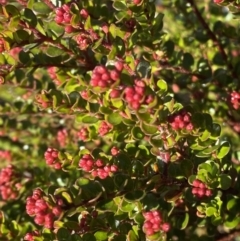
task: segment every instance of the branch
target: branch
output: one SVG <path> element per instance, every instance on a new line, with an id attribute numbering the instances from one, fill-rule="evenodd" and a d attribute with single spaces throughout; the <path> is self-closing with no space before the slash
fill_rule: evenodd
<path id="1" fill-rule="evenodd" d="M 55 9 L 56 8 L 55 5 L 50 1 L 52 0 L 44 0 L 45 4 L 49 6 L 51 9 Z"/>
<path id="2" fill-rule="evenodd" d="M 233 78 L 237 78 L 237 76 L 234 72 L 232 64 L 228 61 L 228 57 L 225 51 L 223 46 L 214 33 L 210 28 L 207 23 L 204 19 L 196 5 L 194 0 L 187 0 L 191 5 L 199 21 L 203 27 L 207 32 L 208 35 L 213 42 L 217 47 L 222 57 L 226 64 L 228 69 L 231 73 Z"/>
<path id="3" fill-rule="evenodd" d="M 159 61 L 159 66 L 163 68 L 161 69 L 173 70 L 171 71 L 183 74 L 186 74 L 191 76 L 195 76 L 200 79 L 206 79 L 206 77 L 200 74 L 196 73 L 194 73 L 183 68 L 178 66 L 178 67 L 173 66 L 168 63 L 169 62 Z"/>

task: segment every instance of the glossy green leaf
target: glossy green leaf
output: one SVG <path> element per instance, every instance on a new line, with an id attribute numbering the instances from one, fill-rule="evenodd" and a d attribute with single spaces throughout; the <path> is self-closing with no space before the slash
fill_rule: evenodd
<path id="1" fill-rule="evenodd" d="M 217 156 L 220 160 L 221 159 L 225 156 L 227 155 L 230 150 L 231 146 L 229 142 L 225 142 L 223 143 L 222 143 L 217 154 Z"/>
<path id="2" fill-rule="evenodd" d="M 225 190 L 229 189 L 232 183 L 232 180 L 230 176 L 226 174 L 222 174 L 219 176 L 220 188 L 224 190 Z"/>
<path id="3" fill-rule="evenodd" d="M 33 5 L 33 10 L 37 12 L 37 13 L 44 14 L 49 14 L 52 10 L 52 9 L 48 7 L 48 5 L 43 2 L 35 2 Z"/>
<path id="4" fill-rule="evenodd" d="M 98 122 L 98 118 L 97 118 L 93 116 L 84 116 L 81 120 L 82 123 L 89 124 L 93 124 L 97 122 Z"/>
<path id="5" fill-rule="evenodd" d="M 115 112 L 116 113 L 111 113 L 113 114 L 108 115 L 106 119 L 108 123 L 112 124 L 113 126 L 118 125 L 122 122 L 122 117 L 119 113 Z"/>
<path id="6" fill-rule="evenodd" d="M 108 236 L 108 233 L 103 231 L 96 231 L 98 232 L 94 233 L 94 235 L 97 241 L 100 240 L 98 241 L 102 241 L 107 240 Z"/>
<path id="7" fill-rule="evenodd" d="M 143 122 L 141 122 L 140 126 L 142 130 L 145 134 L 150 135 L 156 134 L 158 130 L 157 126 L 147 124 Z"/>

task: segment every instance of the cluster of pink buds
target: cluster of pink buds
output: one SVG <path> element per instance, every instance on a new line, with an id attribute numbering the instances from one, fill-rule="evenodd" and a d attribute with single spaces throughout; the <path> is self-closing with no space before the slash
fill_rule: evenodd
<path id="1" fill-rule="evenodd" d="M 70 9 L 70 5 L 66 4 L 65 4 L 63 6 L 56 9 L 55 12 L 56 15 L 55 18 L 56 23 L 61 24 L 70 24 L 72 16 L 71 10 Z"/>
<path id="2" fill-rule="evenodd" d="M 160 212 L 155 210 L 155 211 L 144 212 L 143 215 L 145 219 L 143 226 L 143 230 L 146 235 L 149 236 L 153 235 L 158 232 L 160 231 L 167 232 L 170 230 L 170 225 L 169 223 L 163 222 L 162 216 Z"/>
<path id="3" fill-rule="evenodd" d="M 119 149 L 118 148 L 114 146 L 114 147 L 111 148 L 111 152 L 112 156 L 117 156 L 119 153 Z"/>
<path id="4" fill-rule="evenodd" d="M 231 101 L 233 108 L 237 110 L 238 108 L 239 110 L 240 104 L 240 93 L 239 93 L 235 91 L 234 90 L 231 94 Z"/>
<path id="5" fill-rule="evenodd" d="M 59 81 L 56 73 L 57 69 L 56 67 L 49 67 L 47 70 L 50 77 L 56 85 L 60 85 L 61 84 L 60 79 Z"/>
<path id="6" fill-rule="evenodd" d="M 5 43 L 3 42 L 5 42 L 3 38 L 0 38 L 0 53 L 4 52 L 5 50 Z"/>
<path id="7" fill-rule="evenodd" d="M 51 102 L 45 100 L 41 94 L 40 94 L 36 96 L 36 100 L 39 106 L 45 109 L 46 108 L 50 107 L 51 106 Z"/>
<path id="8" fill-rule="evenodd" d="M 68 135 L 68 133 L 66 129 L 61 129 L 63 130 L 59 130 L 57 133 L 57 140 L 60 146 L 61 148 L 62 146 L 62 148 L 66 146 Z"/>
<path id="9" fill-rule="evenodd" d="M 28 197 L 26 203 L 26 211 L 29 216 L 33 216 L 34 218 L 34 222 L 38 225 L 46 227 L 44 228 L 52 229 L 53 227 L 54 220 L 59 217 L 62 213 L 62 209 L 59 205 L 51 206 L 48 202 L 44 200 L 43 193 L 40 189 L 35 189 L 32 196 Z"/>
<path id="10" fill-rule="evenodd" d="M 12 200 L 16 199 L 18 194 L 18 189 L 22 186 L 18 183 L 14 185 L 13 184 L 13 180 L 15 176 L 13 165 L 12 167 L 11 165 L 1 169 L 0 174 L 0 194 L 3 200 Z"/>
<path id="11" fill-rule="evenodd" d="M 8 151 L 0 150 L 0 158 L 4 160 L 11 161 L 12 160 L 12 156 L 10 151 Z"/>
<path id="12" fill-rule="evenodd" d="M 171 157 L 169 152 L 160 152 L 159 156 L 163 162 L 164 162 L 168 163 L 170 161 Z"/>
<path id="13" fill-rule="evenodd" d="M 65 25 L 65 31 L 68 33 L 72 33 L 75 29 L 71 24 L 71 22 L 73 15 L 71 11 L 71 5 L 69 4 L 64 4 L 63 6 L 56 9 L 55 12 L 56 15 L 55 18 L 56 23 L 60 25 Z M 86 9 L 81 9 L 79 13 L 82 19 L 87 19 L 89 15 L 89 14 Z M 83 26 L 82 22 L 80 22 L 79 26 L 81 27 Z"/>
<path id="14" fill-rule="evenodd" d="M 87 140 L 89 136 L 89 132 L 87 128 L 86 127 L 82 127 L 77 133 L 78 138 L 83 141 L 86 141 Z"/>
<path id="15" fill-rule="evenodd" d="M 191 122 L 191 115 L 184 110 L 182 110 L 177 113 L 170 116 L 169 116 L 168 120 L 171 126 L 174 130 L 178 130 L 185 129 L 188 131 L 192 131 L 194 127 L 192 123 Z"/>
<path id="16" fill-rule="evenodd" d="M 100 136 L 103 136 L 107 134 L 111 130 L 112 126 L 108 123 L 106 121 L 102 121 L 98 129 L 98 132 Z"/>
<path id="17" fill-rule="evenodd" d="M 93 71 L 90 82 L 90 85 L 95 87 L 97 86 L 103 88 L 109 87 L 111 85 L 120 78 L 120 74 L 123 68 L 123 63 L 121 62 L 116 62 L 115 64 L 115 68 L 111 69 L 111 70 L 102 65 L 98 66 L 97 65 Z"/>
<path id="18" fill-rule="evenodd" d="M 86 154 L 80 159 L 79 163 L 79 167 L 83 170 L 87 172 L 91 172 L 91 173 L 93 177 L 97 177 L 97 175 L 100 179 L 104 179 L 111 175 L 113 173 L 117 172 L 118 168 L 116 165 L 105 165 L 103 161 L 100 159 L 94 160 L 92 156 L 90 154 Z"/>
<path id="19" fill-rule="evenodd" d="M 92 42 L 92 41 L 89 35 L 84 33 L 82 33 L 78 35 L 77 34 L 76 38 L 75 38 L 78 45 L 81 50 L 85 50 Z"/>
<path id="20" fill-rule="evenodd" d="M 40 235 L 39 231 L 35 230 L 35 231 L 27 233 L 24 238 L 25 241 L 34 241 L 35 239 L 35 237 L 39 237 Z"/>
<path id="21" fill-rule="evenodd" d="M 58 153 L 59 153 L 57 149 L 49 148 L 48 148 L 46 152 L 45 151 L 44 155 L 46 162 L 46 164 L 54 168 L 55 169 L 61 169 L 61 164 L 58 157 Z"/>
<path id="22" fill-rule="evenodd" d="M 131 108 L 136 110 L 139 109 L 142 104 L 150 104 L 154 99 L 155 98 L 151 95 L 145 95 L 145 89 L 146 85 L 145 85 L 144 81 L 140 80 L 135 80 L 134 83 L 135 83 L 133 87 L 126 87 L 124 90 L 124 97 L 125 101 L 129 104 Z"/>
<path id="23" fill-rule="evenodd" d="M 199 180 L 197 178 L 195 181 L 194 179 L 192 186 L 193 184 L 192 193 L 193 195 L 199 198 L 201 198 L 205 196 L 209 197 L 210 196 L 212 195 L 212 190 L 207 188 L 205 184 Z"/>

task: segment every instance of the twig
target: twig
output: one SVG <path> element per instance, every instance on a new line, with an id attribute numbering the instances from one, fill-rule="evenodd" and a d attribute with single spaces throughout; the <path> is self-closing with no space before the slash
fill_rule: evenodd
<path id="1" fill-rule="evenodd" d="M 55 9 L 57 7 L 50 1 L 52 0 L 44 0 L 45 4 L 47 4 L 51 9 Z"/>
<path id="2" fill-rule="evenodd" d="M 201 79 L 205 79 L 206 77 L 200 74 L 196 73 L 194 73 L 183 68 L 178 66 L 179 67 L 175 67 L 171 65 L 167 62 L 161 61 L 159 61 L 159 66 L 163 68 L 163 69 L 172 70 L 173 72 L 177 72 L 182 74 L 186 74 L 191 76 L 195 76 Z"/>
<path id="3" fill-rule="evenodd" d="M 220 41 L 219 41 L 214 33 L 210 28 L 206 21 L 204 19 L 196 5 L 194 0 L 187 0 L 191 5 L 198 19 L 203 27 L 207 32 L 208 36 L 210 37 L 213 42 L 217 47 L 220 53 L 228 68 L 228 69 L 231 73 L 233 78 L 237 78 L 236 74 L 234 72 L 232 64 L 228 61 L 228 57 L 225 51 L 223 46 Z"/>

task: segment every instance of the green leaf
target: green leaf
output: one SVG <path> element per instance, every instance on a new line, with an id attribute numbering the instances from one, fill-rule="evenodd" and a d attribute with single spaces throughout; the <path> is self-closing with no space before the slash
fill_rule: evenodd
<path id="1" fill-rule="evenodd" d="M 126 212 L 130 212 L 134 209 L 136 204 L 135 203 L 131 203 L 125 202 L 123 201 L 122 205 L 119 207 L 121 211 Z"/>
<path id="2" fill-rule="evenodd" d="M 94 235 L 90 233 L 87 233 L 83 235 L 82 238 L 83 241 L 97 241 Z"/>
<path id="3" fill-rule="evenodd" d="M 81 121 L 82 123 L 89 124 L 93 124 L 97 122 L 98 122 L 98 118 L 97 118 L 93 116 L 84 116 Z"/>
<path id="4" fill-rule="evenodd" d="M 192 55 L 189 53 L 184 53 L 183 55 L 182 64 L 183 68 L 187 69 L 191 69 L 191 67 L 194 63 L 194 59 Z"/>
<path id="5" fill-rule="evenodd" d="M 67 229 L 63 228 L 59 228 L 61 229 L 58 229 L 57 233 L 57 237 L 59 241 L 68 241 L 69 239 L 70 233 Z"/>
<path id="6" fill-rule="evenodd" d="M 43 2 L 35 2 L 33 5 L 33 10 L 38 13 L 43 14 L 48 14 L 52 12 L 52 10 L 49 6 L 48 8 L 48 5 Z"/>
<path id="7" fill-rule="evenodd" d="M 107 240 L 108 236 L 108 233 L 103 231 L 97 231 L 94 235 L 97 241 L 100 241 Z"/>
<path id="8" fill-rule="evenodd" d="M 56 47 L 51 46 L 49 47 L 48 48 L 46 52 L 47 55 L 51 57 L 55 57 L 60 56 L 65 52 L 61 49 Z"/>
<path id="9" fill-rule="evenodd" d="M 130 230 L 128 233 L 127 237 L 127 241 L 138 241 L 139 240 L 137 236 L 133 230 Z"/>
<path id="10" fill-rule="evenodd" d="M 113 200 L 105 200 L 98 202 L 96 207 L 101 210 L 103 211 L 107 211 L 116 212 L 118 208 L 116 204 Z"/>
<path id="11" fill-rule="evenodd" d="M 141 122 L 140 126 L 142 130 L 145 134 L 150 135 L 156 134 L 158 130 L 157 126 L 147 124 L 143 122 Z"/>
<path id="12" fill-rule="evenodd" d="M 124 197 L 126 201 L 131 202 L 138 201 L 144 198 L 145 194 L 142 190 L 135 190 L 135 191 L 127 193 Z"/>
<path id="13" fill-rule="evenodd" d="M 23 41 L 29 40 L 29 36 L 30 37 L 28 32 L 24 30 L 21 29 L 17 30 L 15 33 L 14 31 L 14 36 L 15 40 L 19 43 Z"/>
<path id="14" fill-rule="evenodd" d="M 217 156 L 220 160 L 221 159 L 227 155 L 230 150 L 231 146 L 229 142 L 226 142 L 222 143 L 219 149 Z"/>
<path id="15" fill-rule="evenodd" d="M 156 135 L 158 136 L 151 136 L 150 141 L 151 145 L 155 147 L 162 147 L 163 145 L 163 141 L 160 135 Z"/>
<path id="16" fill-rule="evenodd" d="M 91 18 L 89 15 L 85 22 L 84 27 L 85 30 L 91 29 L 92 27 L 91 22 Z"/>
<path id="17" fill-rule="evenodd" d="M 232 212 L 236 212 L 239 205 L 239 198 L 235 196 L 231 196 L 231 198 L 227 203 L 227 210 Z"/>
<path id="18" fill-rule="evenodd" d="M 185 214 L 178 217 L 177 218 L 176 223 L 177 221 L 176 225 L 178 228 L 182 230 L 186 228 L 189 222 L 189 215 L 190 214 L 186 213 Z"/>
<path id="19" fill-rule="evenodd" d="M 221 174 L 219 177 L 219 181 L 220 185 L 219 183 L 221 189 L 226 190 L 230 188 L 232 183 L 231 177 L 229 175 L 225 174 Z"/>
<path id="20" fill-rule="evenodd" d="M 160 13 L 158 13 L 156 17 L 154 19 L 152 25 L 153 34 L 160 34 L 158 33 L 162 30 L 163 24 L 163 20 L 164 14 Z"/>
<path id="21" fill-rule="evenodd" d="M 132 130 L 132 134 L 135 139 L 139 140 L 143 139 L 145 135 L 142 131 L 140 127 L 134 127 Z"/>
<path id="22" fill-rule="evenodd" d="M 232 216 L 234 217 L 229 217 L 225 223 L 224 221 L 224 226 L 226 226 L 228 228 L 232 229 L 236 227 L 238 224 L 239 226 L 240 221 L 240 217 L 236 217 L 236 215 Z"/>
<path id="23" fill-rule="evenodd" d="M 161 91 L 166 92 L 168 88 L 168 86 L 166 82 L 167 81 L 162 80 L 158 80 L 157 85 Z"/>
<path id="24" fill-rule="evenodd" d="M 37 23 L 37 18 L 31 9 L 27 8 L 25 8 L 24 11 L 24 20 L 32 27 L 36 27 Z"/>
<path id="25" fill-rule="evenodd" d="M 5 6 L 5 8 L 8 14 L 13 15 L 11 16 L 15 16 L 19 15 L 19 10 L 14 6 L 15 5 L 9 4 Z"/>
<path id="26" fill-rule="evenodd" d="M 106 117 L 107 122 L 108 122 L 114 126 L 120 124 L 122 121 L 122 117 L 119 113 L 115 112 L 116 113 L 113 113 L 107 116 L 107 119 Z"/>
<path id="27" fill-rule="evenodd" d="M 214 207 L 208 207 L 206 210 L 206 215 L 209 217 L 215 215 L 217 213 L 217 209 Z"/>
<path id="28" fill-rule="evenodd" d="M 194 166 L 191 160 L 182 160 L 180 164 L 182 172 L 184 173 L 184 176 L 188 178 L 188 177 L 192 175 Z"/>
<path id="29" fill-rule="evenodd" d="M 114 8 L 119 11 L 127 11 L 128 9 L 126 5 L 121 1 L 117 0 L 118 1 L 114 1 L 113 5 L 113 9 Z"/>
<path id="30" fill-rule="evenodd" d="M 216 138 L 220 136 L 221 132 L 221 126 L 219 124 L 215 123 L 213 123 L 211 134 L 212 137 Z"/>

